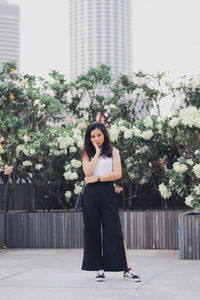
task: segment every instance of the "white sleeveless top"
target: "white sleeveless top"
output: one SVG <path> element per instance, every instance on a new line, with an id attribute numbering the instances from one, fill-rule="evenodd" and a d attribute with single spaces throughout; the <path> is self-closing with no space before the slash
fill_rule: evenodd
<path id="1" fill-rule="evenodd" d="M 98 157 L 97 162 L 94 169 L 93 170 L 93 176 L 98 177 L 98 176 L 102 176 L 106 174 L 112 173 L 113 169 L 113 161 L 112 157 L 107 157 L 99 156 L 99 159 Z"/>

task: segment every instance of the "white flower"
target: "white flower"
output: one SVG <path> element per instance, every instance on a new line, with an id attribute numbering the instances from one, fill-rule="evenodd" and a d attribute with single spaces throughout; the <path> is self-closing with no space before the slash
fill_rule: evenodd
<path id="1" fill-rule="evenodd" d="M 4 141 L 4 139 L 1 135 L 0 138 L 0 143 Z"/>
<path id="2" fill-rule="evenodd" d="M 135 136 L 139 137 L 141 134 L 140 128 L 139 130 L 138 128 L 134 126 L 132 129 L 133 131 L 134 136 Z"/>
<path id="3" fill-rule="evenodd" d="M 144 177 L 140 180 L 139 179 L 139 184 L 143 185 L 144 184 L 148 182 L 149 181 L 148 178 Z"/>
<path id="4" fill-rule="evenodd" d="M 141 135 L 142 138 L 146 140 L 148 140 L 152 138 L 153 136 L 153 134 L 152 130 L 147 130 L 149 131 L 144 131 Z"/>
<path id="5" fill-rule="evenodd" d="M 78 174 L 75 172 L 73 172 L 70 177 L 70 180 L 74 180 L 78 179 Z"/>
<path id="6" fill-rule="evenodd" d="M 4 154 L 5 152 L 4 148 L 2 144 L 0 144 L 0 154 Z"/>
<path id="7" fill-rule="evenodd" d="M 158 123 L 162 123 L 164 119 L 165 118 L 160 117 L 162 116 L 157 116 L 157 119 L 156 119 Z"/>
<path id="8" fill-rule="evenodd" d="M 194 172 L 197 178 L 200 178 L 200 164 L 196 164 L 193 168 L 193 172 Z"/>
<path id="9" fill-rule="evenodd" d="M 27 160 L 23 162 L 23 166 L 31 166 L 32 164 L 32 162 Z"/>
<path id="10" fill-rule="evenodd" d="M 78 128 L 73 128 L 72 131 L 74 135 L 76 135 L 80 136 L 81 134 L 81 130 Z"/>
<path id="11" fill-rule="evenodd" d="M 57 140 L 57 141 L 59 144 L 60 149 L 65 149 L 69 146 L 72 146 L 74 143 L 74 139 L 68 136 L 69 137 L 65 137 L 61 136 L 62 137 L 58 137 Z"/>
<path id="12" fill-rule="evenodd" d="M 16 154 L 19 155 L 19 153 L 24 151 L 25 148 L 24 145 L 18 145 L 16 148 Z"/>
<path id="13" fill-rule="evenodd" d="M 33 104 L 34 106 L 39 105 L 41 104 L 41 100 L 40 99 L 36 99 Z"/>
<path id="14" fill-rule="evenodd" d="M 29 152 L 31 156 L 35 154 L 36 153 L 35 149 L 30 149 Z"/>
<path id="15" fill-rule="evenodd" d="M 16 155 L 19 156 L 19 153 L 22 152 L 27 156 L 29 156 L 29 150 L 24 147 L 26 146 L 22 145 L 18 145 L 16 148 Z"/>
<path id="16" fill-rule="evenodd" d="M 124 132 L 128 129 L 123 125 L 121 125 L 119 128 L 120 131 Z"/>
<path id="17" fill-rule="evenodd" d="M 181 174 L 185 172 L 188 168 L 185 164 L 182 164 L 178 162 L 176 162 L 173 164 L 173 168 L 175 171 L 176 172 Z"/>
<path id="18" fill-rule="evenodd" d="M 169 121 L 169 125 L 172 129 L 173 128 L 177 126 L 179 122 L 179 118 L 175 117 L 173 118 Z"/>
<path id="19" fill-rule="evenodd" d="M 194 190 L 196 194 L 196 195 L 200 195 L 200 184 L 196 186 L 195 186 Z"/>
<path id="20" fill-rule="evenodd" d="M 43 166 L 42 164 L 36 164 L 35 167 L 36 170 L 39 170 L 44 167 Z"/>
<path id="21" fill-rule="evenodd" d="M 30 153 L 28 149 L 24 148 L 23 152 L 26 156 L 30 156 Z"/>
<path id="22" fill-rule="evenodd" d="M 68 180 L 74 180 L 78 179 L 78 174 L 75 172 L 71 172 L 70 170 L 64 173 L 64 175 L 65 179 Z"/>
<path id="23" fill-rule="evenodd" d="M 43 102 L 39 99 L 36 99 L 33 104 L 34 106 L 38 106 L 39 108 L 40 109 L 46 106 L 44 105 L 46 104 L 42 103 Z"/>
<path id="24" fill-rule="evenodd" d="M 69 163 L 68 165 L 64 165 L 66 166 L 64 167 L 66 171 L 70 170 L 71 166 Z"/>
<path id="25" fill-rule="evenodd" d="M 128 173 L 130 178 L 134 179 L 136 177 L 135 174 L 136 173 L 130 172 Z"/>
<path id="26" fill-rule="evenodd" d="M 48 94 L 49 95 L 53 97 L 55 97 L 55 92 L 53 90 L 49 89 L 46 90 L 46 91 Z"/>
<path id="27" fill-rule="evenodd" d="M 145 144 L 144 146 L 140 148 L 137 150 L 136 150 L 135 154 L 144 154 L 148 149 L 148 148 Z"/>
<path id="28" fill-rule="evenodd" d="M 26 144 L 30 139 L 30 137 L 26 135 L 22 137 L 22 138 Z"/>
<path id="29" fill-rule="evenodd" d="M 156 127 L 160 133 L 162 130 L 162 126 L 159 122 L 157 125 L 156 123 Z"/>
<path id="30" fill-rule="evenodd" d="M 197 108 L 193 106 L 188 106 L 188 107 L 181 110 L 179 114 L 182 124 L 191 128 L 194 127 L 200 128 L 200 109 Z"/>
<path id="31" fill-rule="evenodd" d="M 62 175 L 64 176 L 66 180 L 70 180 L 70 179 L 72 172 L 70 170 L 66 172 Z"/>
<path id="32" fill-rule="evenodd" d="M 193 166 L 194 165 L 194 161 L 190 159 L 187 159 L 186 162 L 188 165 Z"/>
<path id="33" fill-rule="evenodd" d="M 171 195 L 171 191 L 168 190 L 166 186 L 162 183 L 162 184 L 159 185 L 159 190 L 161 194 L 161 196 L 165 199 L 170 198 L 172 194 Z"/>
<path id="34" fill-rule="evenodd" d="M 127 168 L 131 168 L 132 166 L 132 164 L 130 163 L 128 163 L 126 164 Z"/>
<path id="35" fill-rule="evenodd" d="M 198 149 L 193 153 L 196 155 L 200 155 L 200 149 Z"/>
<path id="36" fill-rule="evenodd" d="M 76 142 L 78 147 L 81 148 L 83 147 L 84 142 L 82 137 L 78 136 L 74 137 L 76 138 Z"/>
<path id="37" fill-rule="evenodd" d="M 185 200 L 185 204 L 192 207 L 192 202 L 194 198 L 192 198 L 194 197 L 190 195 L 186 197 Z"/>
<path id="38" fill-rule="evenodd" d="M 82 164 L 81 161 L 73 159 L 72 161 L 71 159 L 71 166 L 75 168 L 80 168 Z"/>
<path id="39" fill-rule="evenodd" d="M 69 199 L 70 198 L 72 194 L 71 191 L 66 191 L 65 196 L 66 199 Z"/>
<path id="40" fill-rule="evenodd" d="M 153 126 L 153 122 L 151 118 L 152 117 L 148 117 L 144 119 L 144 123 L 145 127 L 147 127 L 148 128 Z"/>
<path id="41" fill-rule="evenodd" d="M 123 126 L 124 124 L 124 120 L 119 120 L 118 122 L 118 126 Z"/>
<path id="42" fill-rule="evenodd" d="M 16 153 L 18 156 L 20 152 L 22 152 L 27 156 L 31 156 L 35 154 L 36 153 L 35 149 L 30 149 L 26 148 L 22 145 L 20 145 L 16 147 Z"/>
<path id="43" fill-rule="evenodd" d="M 5 165 L 4 168 L 4 174 L 6 175 L 10 175 L 13 171 L 13 166 Z"/>
<path id="44" fill-rule="evenodd" d="M 112 127 L 111 125 L 110 132 L 109 130 L 111 141 L 113 141 L 114 142 L 118 140 L 119 134 L 120 132 L 118 128 L 114 125 Z"/>
<path id="45" fill-rule="evenodd" d="M 56 156 L 62 155 L 63 153 L 63 151 L 55 150 L 50 149 L 50 153 Z"/>
<path id="46" fill-rule="evenodd" d="M 77 150 L 77 148 L 72 146 L 70 147 L 69 148 L 69 152 L 71 153 L 75 153 Z"/>
<path id="47" fill-rule="evenodd" d="M 127 139 L 132 138 L 133 132 L 131 129 L 126 129 L 126 131 L 124 131 L 124 138 Z"/>
<path id="48" fill-rule="evenodd" d="M 126 167 L 129 168 L 131 168 L 133 164 L 131 158 L 127 158 L 129 159 L 126 159 L 125 164 L 126 162 Z"/>
<path id="49" fill-rule="evenodd" d="M 81 192 L 82 188 L 81 186 L 77 185 L 75 185 L 74 193 L 77 195 Z"/>

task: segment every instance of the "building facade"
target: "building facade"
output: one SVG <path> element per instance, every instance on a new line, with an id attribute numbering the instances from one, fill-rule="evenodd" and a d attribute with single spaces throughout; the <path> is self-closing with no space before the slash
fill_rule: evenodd
<path id="1" fill-rule="evenodd" d="M 110 66 L 114 75 L 121 73 L 132 74 L 132 68 L 132 9 L 131 0 L 70 0 L 70 19 L 71 49 L 71 78 L 73 79 L 80 74 L 87 71 L 89 67 L 96 67 L 101 64 L 105 64 Z"/>
<path id="2" fill-rule="evenodd" d="M 1 0 L 0 1 L 0 63 L 3 62 L 14 61 L 17 63 L 17 67 L 19 68 L 20 62 L 20 31 L 19 33 L 20 28 L 19 21 L 20 15 L 20 11 L 19 6 L 11 4 L 10 5 L 7 1 Z"/>

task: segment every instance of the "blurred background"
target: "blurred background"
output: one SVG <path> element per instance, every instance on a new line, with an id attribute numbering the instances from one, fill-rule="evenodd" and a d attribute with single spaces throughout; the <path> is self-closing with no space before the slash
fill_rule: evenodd
<path id="1" fill-rule="evenodd" d="M 198 15 L 200 8 L 200 2 L 196 0 L 133 0 L 123 2 L 131 2 L 131 13 L 129 17 L 131 18 L 131 27 L 129 39 L 132 40 L 132 67 L 134 72 L 141 71 L 148 72 L 169 71 L 172 78 L 186 74 L 195 74 L 199 72 L 200 66 L 199 56 L 200 48 L 200 20 Z M 17 5 L 20 10 L 19 16 L 20 62 L 20 71 L 43 76 L 47 76 L 48 72 L 53 69 L 59 70 L 69 78 L 71 73 L 70 68 L 70 21 L 70 14 L 72 15 L 70 8 L 70 0 L 64 0 L 51 1 L 47 0 L 14 0 L 4 1 L 0 0 L 0 3 Z M 91 1 L 86 0 L 82 1 L 72 0 L 73 5 L 84 6 L 84 10 L 98 2 L 103 5 L 105 1 L 115 8 L 116 1 L 109 0 Z M 101 23 L 105 20 L 102 17 Z"/>

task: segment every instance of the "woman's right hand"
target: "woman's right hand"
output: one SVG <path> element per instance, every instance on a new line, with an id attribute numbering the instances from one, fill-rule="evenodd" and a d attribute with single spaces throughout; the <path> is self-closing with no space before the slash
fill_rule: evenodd
<path id="1" fill-rule="evenodd" d="M 94 142 L 92 142 L 95 148 L 96 152 L 96 154 L 100 155 L 100 149 L 98 145 Z"/>

